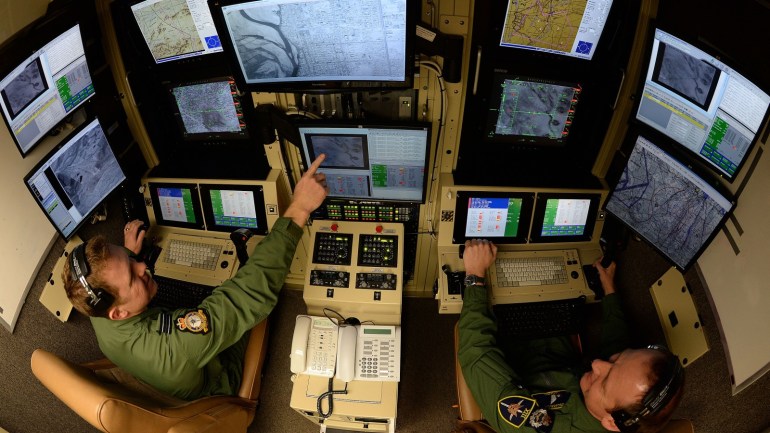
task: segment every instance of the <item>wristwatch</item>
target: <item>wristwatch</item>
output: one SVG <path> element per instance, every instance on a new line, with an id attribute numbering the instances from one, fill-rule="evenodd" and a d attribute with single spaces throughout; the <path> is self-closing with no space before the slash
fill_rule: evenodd
<path id="1" fill-rule="evenodd" d="M 466 287 L 469 286 L 485 286 L 485 278 L 474 275 L 467 275 L 464 279 L 464 283 Z"/>

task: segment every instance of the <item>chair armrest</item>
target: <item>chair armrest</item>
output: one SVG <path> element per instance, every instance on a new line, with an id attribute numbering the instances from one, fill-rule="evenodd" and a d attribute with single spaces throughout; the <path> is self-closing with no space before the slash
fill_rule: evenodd
<path id="1" fill-rule="evenodd" d="M 496 433 L 491 427 L 482 421 L 466 421 L 458 420 L 455 430 L 456 433 Z"/>
<path id="2" fill-rule="evenodd" d="M 205 412 L 184 420 L 173 426 L 168 431 L 168 433 L 219 433 L 223 432 L 234 433 L 246 433 L 249 422 L 249 409 L 243 405 L 243 407 L 231 404 L 227 404 L 214 407 Z"/>
<path id="3" fill-rule="evenodd" d="M 237 395 L 242 398 L 254 401 L 258 401 L 261 385 L 261 380 L 262 370 L 268 348 L 267 346 L 269 333 L 268 319 L 266 318 L 251 330 L 244 357 L 243 371 L 241 384 Z"/>
<path id="4" fill-rule="evenodd" d="M 480 408 L 473 397 L 471 392 L 467 385 L 463 375 L 457 354 L 459 346 L 459 321 L 455 326 L 454 330 L 455 358 L 455 368 L 458 405 L 460 413 L 460 419 L 466 421 L 475 421 L 484 419 Z"/>

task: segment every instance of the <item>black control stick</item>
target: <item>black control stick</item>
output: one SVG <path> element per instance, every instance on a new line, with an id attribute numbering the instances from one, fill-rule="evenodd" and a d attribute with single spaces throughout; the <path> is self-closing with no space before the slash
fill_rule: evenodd
<path id="1" fill-rule="evenodd" d="M 243 266 L 247 261 L 249 256 L 246 248 L 246 244 L 251 237 L 255 234 L 249 229 L 245 228 L 241 228 L 234 231 L 230 234 L 231 241 L 232 241 L 236 249 L 236 253 L 238 258 L 239 264 L 239 268 Z"/>

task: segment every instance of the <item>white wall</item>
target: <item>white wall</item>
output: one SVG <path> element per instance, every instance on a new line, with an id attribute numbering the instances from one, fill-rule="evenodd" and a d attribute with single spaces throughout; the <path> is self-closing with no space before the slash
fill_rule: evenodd
<path id="1" fill-rule="evenodd" d="M 33 199 L 23 182 L 23 178 L 46 153 L 56 144 L 52 140 L 46 140 L 25 158 L 22 158 L 4 123 L 0 122 L 0 212 L 0 240 L 3 250 L 0 262 L 0 272 L 3 281 L 0 287 L 0 321 L 7 329 L 12 330 L 27 293 L 41 263 L 57 236 L 55 230 Z M 49 0 L 0 0 L 0 41 L 5 41 L 12 35 L 38 17 L 44 15 Z"/>

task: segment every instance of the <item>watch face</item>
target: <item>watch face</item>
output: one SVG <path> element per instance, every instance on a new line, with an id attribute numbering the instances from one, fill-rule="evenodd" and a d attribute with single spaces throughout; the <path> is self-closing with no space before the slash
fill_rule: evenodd
<path id="1" fill-rule="evenodd" d="M 466 286 L 473 285 L 481 284 L 482 286 L 484 283 L 484 278 L 473 275 L 469 275 L 465 277 L 464 282 Z"/>

